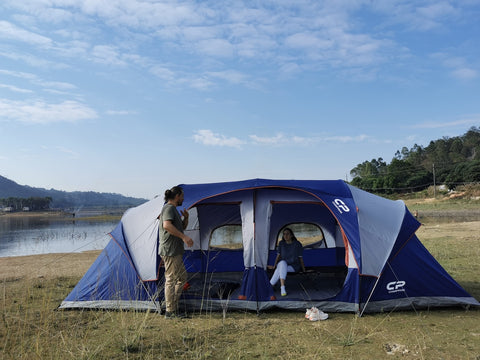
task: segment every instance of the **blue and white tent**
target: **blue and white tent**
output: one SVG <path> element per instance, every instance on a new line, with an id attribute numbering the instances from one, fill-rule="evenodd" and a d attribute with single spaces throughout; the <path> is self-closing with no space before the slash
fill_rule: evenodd
<path id="1" fill-rule="evenodd" d="M 181 302 L 186 308 L 199 310 L 242 309 L 261 311 L 272 308 L 296 309 L 303 310 L 314 305 L 328 312 L 373 312 L 443 306 L 480 306 L 479 302 L 470 295 L 446 272 L 414 235 L 420 224 L 410 213 L 402 201 L 393 201 L 365 192 L 342 181 L 250 179 L 246 181 L 182 185 L 186 196 L 182 207 L 189 209 L 190 217 L 187 233 L 195 240 L 193 248 L 186 249 L 184 261 L 189 277 Z M 158 253 L 158 216 L 164 202 L 161 196 L 126 211 L 118 225 L 111 233 L 112 239 L 85 275 L 62 303 L 60 308 L 92 308 L 161 309 L 163 297 L 163 268 Z M 304 246 L 305 273 L 292 274 L 287 277 L 287 296 L 281 297 L 269 282 L 279 236 L 285 227 L 291 227 Z"/>

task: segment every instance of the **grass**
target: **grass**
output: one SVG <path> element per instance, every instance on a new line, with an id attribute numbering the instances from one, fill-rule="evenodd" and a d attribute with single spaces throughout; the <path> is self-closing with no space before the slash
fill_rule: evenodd
<path id="1" fill-rule="evenodd" d="M 83 275 L 83 270 L 77 274 L 28 276 L 3 274 L 0 278 L 0 358 L 5 359 L 230 359 L 452 359 L 480 360 L 480 309 L 465 310 L 461 308 L 408 311 L 365 315 L 360 318 L 354 314 L 331 312 L 328 320 L 320 322 L 306 321 L 303 312 L 274 311 L 258 314 L 252 312 L 218 312 L 196 315 L 187 320 L 167 320 L 154 312 L 116 311 L 57 311 L 57 307 Z M 430 221 L 420 228 L 417 235 L 442 266 L 473 296 L 480 300 L 480 238 L 480 221 L 450 223 Z M 35 266 L 35 256 L 32 260 L 31 266 Z M 72 262 L 70 258 L 58 261 Z"/>
<path id="2" fill-rule="evenodd" d="M 332 314 L 329 320 L 322 322 L 310 322 L 304 319 L 303 313 L 281 312 L 264 313 L 259 316 L 253 313 L 229 313 L 224 322 L 220 313 L 195 316 L 188 320 L 167 320 L 155 313 L 112 311 L 54 311 L 63 294 L 61 289 L 71 285 L 70 279 L 48 281 L 40 287 L 31 286 L 24 291 L 25 296 L 4 301 L 0 348 L 5 359 L 187 359 L 382 359 L 389 353 L 404 359 L 477 359 L 480 354 L 479 342 L 480 332 L 479 325 L 480 311 L 444 310 L 369 315 L 359 318 L 353 314 Z"/>

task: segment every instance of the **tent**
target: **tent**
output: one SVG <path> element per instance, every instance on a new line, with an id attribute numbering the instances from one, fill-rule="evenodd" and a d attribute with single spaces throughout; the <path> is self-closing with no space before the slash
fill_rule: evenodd
<path id="1" fill-rule="evenodd" d="M 180 302 L 188 309 L 201 310 L 242 309 L 259 311 L 274 308 L 303 310 L 313 305 L 330 312 L 375 312 L 443 306 L 480 306 L 479 302 L 466 292 L 441 266 L 414 235 L 420 224 L 410 213 L 402 201 L 393 201 L 368 193 L 339 180 L 284 180 L 250 179 L 245 181 L 181 185 L 185 193 L 183 207 L 188 209 L 190 214 L 187 232 L 195 242 L 193 248 L 187 248 L 183 259 L 189 276 Z M 111 240 L 81 280 L 62 303 L 60 308 L 97 308 L 161 310 L 163 298 L 163 268 L 158 253 L 158 216 L 164 202 L 161 196 L 127 211 L 111 234 Z M 307 269 L 305 273 L 292 274 L 287 277 L 288 296 L 280 297 L 278 289 L 272 288 L 269 282 L 279 237 L 284 227 L 291 227 L 304 247 L 303 257 Z"/>

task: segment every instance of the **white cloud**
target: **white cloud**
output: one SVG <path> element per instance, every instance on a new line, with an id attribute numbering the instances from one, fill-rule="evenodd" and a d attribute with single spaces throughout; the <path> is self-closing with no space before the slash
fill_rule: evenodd
<path id="1" fill-rule="evenodd" d="M 323 50 L 328 49 L 334 46 L 335 44 L 333 40 L 328 38 L 324 38 L 319 34 L 311 33 L 302 32 L 304 33 L 299 33 L 293 34 L 289 36 L 285 39 L 285 45 L 291 48 L 296 49 L 301 49 L 309 51 L 316 50 Z"/>
<path id="2" fill-rule="evenodd" d="M 34 124 L 46 124 L 62 122 L 75 122 L 90 119 L 94 119 L 98 117 L 97 113 L 89 107 L 76 101 L 66 101 L 56 104 L 52 104 L 41 101 L 34 101 L 30 102 L 26 101 L 11 101 L 0 98 L 0 120 L 8 120 L 17 121 Z"/>
<path id="3" fill-rule="evenodd" d="M 45 47 L 50 47 L 52 44 L 52 40 L 49 38 L 23 29 L 9 22 L 5 21 L 0 21 L 0 38 L 19 41 L 34 45 L 37 45 Z"/>
<path id="4" fill-rule="evenodd" d="M 210 80 L 205 78 L 201 76 L 189 75 L 182 77 L 175 79 L 175 86 L 179 85 L 181 86 L 185 86 L 201 91 L 207 90 L 213 86 L 213 84 Z"/>
<path id="5" fill-rule="evenodd" d="M 456 9 L 452 6 L 446 1 L 438 2 L 424 6 L 418 7 L 416 12 L 418 17 L 418 21 L 417 23 L 418 27 L 425 29 L 430 29 L 441 25 L 441 21 L 445 18 L 455 16 L 457 13 Z"/>
<path id="6" fill-rule="evenodd" d="M 344 78 L 366 81 L 378 79 L 381 65 L 389 61 L 395 62 L 409 50 L 395 42 L 396 33 L 407 28 L 424 31 L 441 26 L 457 19 L 467 7 L 447 1 L 418 1 L 368 2 L 363 0 L 326 2 L 311 1 L 289 2 L 261 2 L 252 6 L 249 2 L 233 2 L 224 7 L 213 2 L 193 2 L 124 0 L 110 1 L 86 0 L 51 0 L 47 1 L 29 0 L 5 0 L 10 7 L 38 18 L 36 22 L 64 21 L 64 27 L 51 30 L 51 34 L 71 41 L 59 43 L 6 21 L 0 21 L 0 35 L 49 48 L 55 54 L 69 58 L 92 60 L 106 65 L 127 66 L 132 63 L 143 67 L 165 80 L 168 87 L 185 86 L 201 90 L 212 88 L 213 82 L 223 77 L 208 74 L 222 73 L 238 65 L 260 65 L 259 72 L 265 70 L 293 76 L 305 71 L 327 71 L 331 69 Z M 452 68 L 451 75 L 461 79 L 478 78 L 478 70 L 465 64 L 461 67 Z M 37 61 L 37 66 L 48 66 L 39 58 L 17 52 L 16 57 L 32 64 Z M 122 50 L 129 47 L 140 53 L 143 46 L 156 49 L 142 57 Z M 252 82 L 233 77 L 222 78 L 233 83 L 252 87 Z M 375 27 L 367 26 L 371 15 L 377 21 Z M 109 32 L 119 30 L 116 37 L 111 37 Z M 167 61 L 175 64 L 175 68 L 164 65 Z M 79 28 L 88 29 L 84 34 Z M 30 28 L 41 28 L 32 24 Z M 197 74 L 207 74 L 206 78 Z"/>
<path id="7" fill-rule="evenodd" d="M 274 136 L 269 137 L 254 135 L 255 134 L 249 135 L 249 139 L 251 140 L 254 145 L 273 146 L 288 146 L 292 145 L 296 146 L 299 145 L 304 146 L 313 144 L 318 142 L 319 138 L 314 136 L 312 137 L 305 137 L 294 135 L 286 135 L 282 133 L 278 133 Z"/>
<path id="8" fill-rule="evenodd" d="M 280 133 L 276 135 L 271 137 L 263 137 L 255 135 L 249 135 L 249 137 L 253 142 L 254 144 L 267 145 L 273 145 L 275 146 L 285 144 L 289 142 L 285 136 L 285 135 Z"/>
<path id="9" fill-rule="evenodd" d="M 5 58 L 19 62 L 20 61 L 32 66 L 40 68 L 49 69 L 53 69 L 66 68 L 67 66 L 63 64 L 58 62 L 58 58 L 54 61 L 47 60 L 31 54 L 27 54 L 21 51 L 20 52 L 16 51 L 0 51 L 0 57 L 5 57 Z"/>
<path id="10" fill-rule="evenodd" d="M 217 146 L 230 146 L 239 148 L 242 144 L 248 144 L 260 146 L 274 147 L 295 146 L 308 146 L 328 142 L 339 143 L 364 142 L 366 141 L 375 142 L 375 139 L 370 136 L 364 134 L 356 136 L 340 135 L 342 136 L 319 136 L 315 135 L 308 137 L 300 136 L 292 134 L 288 135 L 281 133 L 271 136 L 261 136 L 254 134 L 248 135 L 248 140 L 244 140 L 237 138 L 229 138 L 223 135 L 214 132 L 210 130 L 198 130 L 193 137 L 196 142 L 206 145 Z"/>
<path id="11" fill-rule="evenodd" d="M 222 79 L 227 81 L 230 83 L 234 84 L 238 84 L 247 83 L 247 76 L 244 74 L 238 71 L 234 70 L 224 70 L 226 71 L 211 72 L 207 72 L 207 73 L 210 77 Z"/>
<path id="12" fill-rule="evenodd" d="M 22 93 L 33 93 L 33 91 L 32 90 L 19 88 L 18 87 L 6 84 L 0 84 L 0 88 L 4 88 L 9 90 L 13 92 Z"/>
<path id="13" fill-rule="evenodd" d="M 98 45 L 94 46 L 91 53 L 95 61 L 101 63 L 109 65 L 121 66 L 125 66 L 126 62 L 121 58 L 121 54 L 117 51 L 116 47 L 111 46 L 107 45 Z"/>
<path id="14" fill-rule="evenodd" d="M 174 81 L 176 77 L 175 72 L 170 69 L 166 66 L 157 64 L 157 65 L 152 66 L 150 69 L 151 73 L 158 77 L 159 78 L 168 81 Z"/>
<path id="15" fill-rule="evenodd" d="M 208 39 L 200 41 L 196 44 L 196 48 L 200 51 L 199 52 L 209 56 L 224 58 L 228 58 L 234 56 L 234 47 L 228 40 L 224 39 L 220 39 Z"/>
<path id="16" fill-rule="evenodd" d="M 385 17 L 384 23 L 388 25 L 395 24 L 400 24 L 406 27 L 406 29 L 417 31 L 431 31 L 440 28 L 450 21 L 455 21 L 462 15 L 460 9 L 453 6 L 447 1 L 434 2 L 436 1 L 378 1 L 371 8 Z"/>
<path id="17" fill-rule="evenodd" d="M 456 69 L 452 71 L 452 75 L 456 78 L 463 80 L 472 80 L 477 78 L 478 76 L 478 71 L 475 70 L 470 68 L 465 67 L 461 67 Z"/>
<path id="18" fill-rule="evenodd" d="M 352 142 L 363 142 L 367 140 L 371 139 L 371 137 L 367 135 L 363 134 L 355 136 L 346 136 L 348 135 L 342 136 L 332 136 L 326 137 L 323 139 L 324 141 L 333 142 L 349 143 Z"/>
<path id="19" fill-rule="evenodd" d="M 2 70 L 0 68 L 0 74 L 13 77 L 19 79 L 28 81 L 30 84 L 41 87 L 43 91 L 56 94 L 63 94 L 67 91 L 69 91 L 77 89 L 76 86 L 70 83 L 58 81 L 51 81 L 45 80 L 34 74 L 30 73 L 16 71 Z M 7 88 L 13 91 L 21 93 L 33 93 L 33 90 L 27 89 L 19 88 L 15 86 L 6 84 L 2 85 L 0 84 L 1 87 Z"/>
<path id="20" fill-rule="evenodd" d="M 211 146 L 219 146 L 224 147 L 222 146 L 230 147 L 239 148 L 245 143 L 239 139 L 235 137 L 227 137 L 223 135 L 215 133 L 210 130 L 204 129 L 202 130 L 197 130 L 193 136 L 194 141 L 201 144 Z"/>
<path id="21" fill-rule="evenodd" d="M 478 71 L 469 66 L 467 61 L 465 58 L 457 56 L 453 56 L 447 53 L 442 53 L 438 53 L 432 54 L 432 57 L 439 60 L 443 66 L 451 70 L 451 75 L 455 78 L 462 80 L 472 80 L 478 77 Z"/>
<path id="22" fill-rule="evenodd" d="M 477 126 L 480 122 L 480 115 L 476 115 L 478 116 L 473 116 L 468 118 L 451 121 L 447 122 L 437 121 L 431 121 L 425 122 L 418 124 L 412 126 L 412 128 L 428 129 L 445 128 L 450 127 L 455 127 L 462 126 L 460 127 L 471 126 Z"/>

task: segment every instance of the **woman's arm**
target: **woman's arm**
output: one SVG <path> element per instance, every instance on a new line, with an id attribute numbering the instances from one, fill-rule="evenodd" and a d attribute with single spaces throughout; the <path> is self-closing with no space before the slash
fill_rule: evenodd
<path id="1" fill-rule="evenodd" d="M 305 266 L 304 263 L 303 258 L 301 255 L 299 258 L 302 271 L 302 272 L 306 272 Z"/>
<path id="2" fill-rule="evenodd" d="M 280 259 L 280 254 L 277 254 L 277 256 L 274 263 L 274 267 L 275 269 Z"/>

